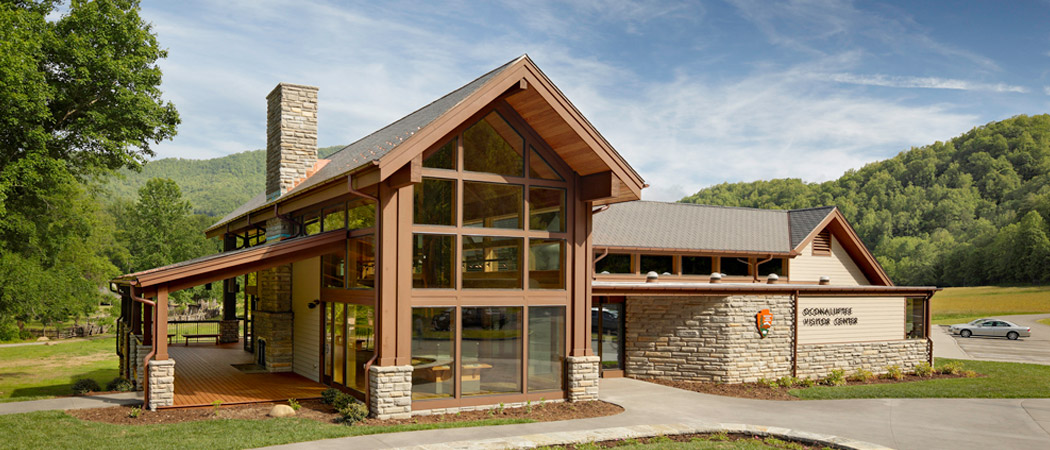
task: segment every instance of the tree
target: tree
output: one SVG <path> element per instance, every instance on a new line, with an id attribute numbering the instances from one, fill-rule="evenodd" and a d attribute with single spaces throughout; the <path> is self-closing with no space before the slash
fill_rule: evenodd
<path id="1" fill-rule="evenodd" d="M 114 270 L 105 257 L 98 228 L 97 185 L 112 171 L 122 167 L 138 169 L 153 152 L 150 145 L 173 136 L 179 120 L 174 105 L 161 99 L 161 73 L 155 62 L 166 55 L 149 26 L 139 17 L 137 0 L 73 0 L 65 13 L 53 21 L 47 18 L 59 10 L 54 0 L 0 0 L 0 270 L 9 269 L 24 276 L 0 276 L 0 321 L 14 317 L 58 318 L 79 314 L 99 299 L 99 288 Z"/>
<path id="2" fill-rule="evenodd" d="M 217 252 L 216 243 L 208 241 L 200 231 L 202 222 L 199 216 L 191 216 L 192 205 L 183 199 L 179 186 L 170 179 L 152 178 L 140 189 L 138 201 L 122 210 L 118 219 L 118 240 L 127 248 L 128 259 L 123 269 L 132 272 L 150 269 Z M 206 296 L 202 292 L 175 294 L 176 301 L 184 302 Z"/>

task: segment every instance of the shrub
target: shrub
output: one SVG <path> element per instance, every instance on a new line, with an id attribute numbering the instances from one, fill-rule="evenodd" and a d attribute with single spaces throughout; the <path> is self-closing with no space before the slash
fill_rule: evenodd
<path id="1" fill-rule="evenodd" d="M 351 404 L 355 403 L 356 399 L 351 395 L 346 393 L 340 392 L 333 401 L 332 405 L 335 409 L 340 410 Z"/>
<path id="2" fill-rule="evenodd" d="M 914 370 L 914 374 L 921 377 L 928 377 L 932 376 L 934 371 L 932 366 L 927 362 L 924 361 L 917 365 Z"/>
<path id="3" fill-rule="evenodd" d="M 130 381 L 120 377 L 115 378 L 107 384 L 106 389 L 107 391 L 111 391 L 128 392 L 133 390 L 134 388 L 133 384 Z"/>
<path id="4" fill-rule="evenodd" d="M 785 388 L 789 388 L 799 383 L 799 379 L 789 376 L 785 376 L 777 379 L 777 384 L 781 387 Z"/>
<path id="5" fill-rule="evenodd" d="M 762 385 L 770 389 L 778 389 L 779 386 L 777 380 L 773 379 L 760 378 L 757 382 L 760 385 Z"/>
<path id="6" fill-rule="evenodd" d="M 959 373 L 964 377 L 969 378 L 977 377 L 978 376 L 977 372 L 976 372 L 972 370 L 963 370 Z"/>
<path id="7" fill-rule="evenodd" d="M 352 401 L 338 410 L 340 417 L 339 421 L 347 425 L 351 425 L 367 418 L 368 414 L 368 411 L 364 404 L 352 400 Z"/>
<path id="8" fill-rule="evenodd" d="M 882 374 L 882 378 L 889 380 L 895 380 L 899 381 L 904 379 L 904 371 L 900 369 L 902 367 L 895 364 L 891 366 L 886 366 L 886 373 Z"/>
<path id="9" fill-rule="evenodd" d="M 101 390 L 99 384 L 95 381 L 91 379 L 87 378 L 83 378 L 75 381 L 72 388 L 74 395 L 81 395 L 85 394 L 89 392 L 96 392 Z"/>
<path id="10" fill-rule="evenodd" d="M 804 378 L 799 380 L 799 385 L 803 387 L 808 388 L 815 386 L 816 382 L 814 379 L 806 378 Z"/>
<path id="11" fill-rule="evenodd" d="M 870 380 L 874 377 L 873 373 L 865 369 L 859 369 L 856 371 L 847 378 L 849 381 L 860 382 L 865 382 Z"/>
<path id="12" fill-rule="evenodd" d="M 143 410 L 139 407 L 135 406 L 130 409 L 128 416 L 130 418 L 138 418 Z"/>
<path id="13" fill-rule="evenodd" d="M 0 325 L 0 341 L 14 341 L 20 339 L 20 334 L 18 328 L 6 324 L 4 325 Z"/>
<path id="14" fill-rule="evenodd" d="M 322 391 L 321 395 L 322 399 L 322 403 L 330 405 L 333 405 L 335 400 L 338 395 L 343 393 L 337 389 L 333 388 L 329 388 Z"/>
<path id="15" fill-rule="evenodd" d="M 33 333 L 28 330 L 20 330 L 19 333 L 19 339 L 22 340 L 30 340 L 34 338 L 35 337 Z"/>
<path id="16" fill-rule="evenodd" d="M 295 411 L 299 411 L 301 407 L 300 403 L 295 399 L 291 397 L 288 401 L 289 406 Z"/>
<path id="17" fill-rule="evenodd" d="M 953 361 L 944 364 L 937 370 L 942 374 L 946 374 L 948 375 L 959 374 L 963 369 L 962 363 Z"/>
<path id="18" fill-rule="evenodd" d="M 822 381 L 824 385 L 835 386 L 841 386 L 846 384 L 845 374 L 844 370 L 838 369 L 834 369 L 827 374 Z"/>

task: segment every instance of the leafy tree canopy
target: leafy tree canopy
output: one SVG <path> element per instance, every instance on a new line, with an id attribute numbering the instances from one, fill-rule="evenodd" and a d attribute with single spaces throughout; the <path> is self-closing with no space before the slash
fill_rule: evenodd
<path id="1" fill-rule="evenodd" d="M 947 141 L 910 149 L 890 159 L 869 164 L 858 170 L 850 170 L 837 180 L 820 183 L 805 183 L 795 178 L 743 183 L 725 183 L 706 188 L 681 201 L 717 205 L 768 208 L 798 208 L 827 205 L 838 206 L 897 284 L 967 285 L 1017 283 L 1044 283 L 1050 281 L 1050 246 L 1047 241 L 1050 212 L 1050 115 L 1022 116 L 987 124 Z"/>

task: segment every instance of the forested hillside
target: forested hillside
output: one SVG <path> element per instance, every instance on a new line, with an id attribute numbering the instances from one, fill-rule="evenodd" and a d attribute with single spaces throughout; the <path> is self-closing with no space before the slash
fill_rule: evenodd
<path id="1" fill-rule="evenodd" d="M 107 185 L 114 200 L 133 200 L 142 186 L 151 178 L 166 178 L 174 180 L 182 190 L 183 197 L 192 204 L 193 213 L 219 218 L 263 191 L 265 180 L 265 150 L 251 150 L 213 159 L 199 160 L 176 158 L 167 158 L 149 162 L 138 172 L 125 169 L 120 172 L 120 177 L 114 177 Z M 333 146 L 319 149 L 319 154 L 323 159 L 344 146 Z"/>
<path id="2" fill-rule="evenodd" d="M 798 179 L 782 179 L 744 183 L 724 183 L 703 189 L 681 202 L 766 208 L 799 208 L 824 205 L 838 206 L 896 283 L 949 286 L 1020 283 L 1042 283 L 1050 281 L 1050 242 L 1047 224 L 1050 220 L 1050 115 L 1021 116 L 976 128 L 953 139 L 905 151 L 890 159 L 869 164 L 858 170 L 850 170 L 837 180 L 820 183 L 805 183 Z"/>

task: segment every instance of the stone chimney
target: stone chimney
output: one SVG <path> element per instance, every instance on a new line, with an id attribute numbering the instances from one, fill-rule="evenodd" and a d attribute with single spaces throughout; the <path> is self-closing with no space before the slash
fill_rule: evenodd
<path id="1" fill-rule="evenodd" d="M 300 181 L 308 177 L 307 172 L 314 168 L 317 161 L 317 87 L 285 83 L 279 83 L 267 97 L 267 147 L 266 170 L 266 194 L 267 200 L 275 199 L 291 189 Z"/>

